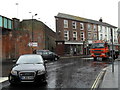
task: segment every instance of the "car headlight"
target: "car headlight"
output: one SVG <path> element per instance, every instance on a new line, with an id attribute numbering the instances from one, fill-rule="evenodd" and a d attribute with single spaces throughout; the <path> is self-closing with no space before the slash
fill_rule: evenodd
<path id="1" fill-rule="evenodd" d="M 11 72 L 12 75 L 17 75 L 17 71 L 13 70 Z"/>
<path id="2" fill-rule="evenodd" d="M 43 70 L 39 70 L 37 74 L 37 75 L 41 75 L 45 73 L 45 71 Z"/>

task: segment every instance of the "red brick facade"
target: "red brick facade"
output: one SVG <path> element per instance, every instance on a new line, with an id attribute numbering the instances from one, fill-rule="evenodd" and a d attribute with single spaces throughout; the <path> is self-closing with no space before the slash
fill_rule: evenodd
<path id="1" fill-rule="evenodd" d="M 30 41 L 29 37 L 29 33 L 25 31 L 7 31 L 1 30 L 4 32 L 8 32 L 4 35 L 2 35 L 2 58 L 5 59 L 13 59 L 17 58 L 22 54 L 32 53 L 31 49 L 28 45 L 29 40 Z"/>
<path id="2" fill-rule="evenodd" d="M 32 47 L 28 44 L 31 42 L 32 42 L 32 24 L 31 22 L 32 20 L 24 20 L 21 22 L 19 22 L 19 20 L 14 18 L 12 24 L 13 22 L 13 28 L 11 29 L 4 28 L 0 27 L 1 32 L 2 30 L 1 35 L 2 39 L 0 39 L 1 41 L 0 40 L 1 49 L 0 47 L 1 54 L 0 58 L 2 58 L 2 60 L 9 60 L 18 58 L 20 55 L 24 54 L 28 54 L 33 53 L 33 50 L 38 49 L 48 49 L 52 51 L 56 51 L 55 50 L 56 43 L 55 45 L 56 37 L 56 33 L 53 31 L 47 26 L 43 23 L 39 21 L 35 20 L 33 20 L 33 36 L 33 41 L 38 43 L 38 46 L 36 47 Z"/>

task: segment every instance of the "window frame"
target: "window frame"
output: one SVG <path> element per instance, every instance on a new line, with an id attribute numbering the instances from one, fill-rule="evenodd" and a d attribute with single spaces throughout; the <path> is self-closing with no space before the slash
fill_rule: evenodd
<path id="1" fill-rule="evenodd" d="M 90 24 L 87 25 L 87 30 L 90 31 L 92 30 L 92 25 Z"/>
<path id="2" fill-rule="evenodd" d="M 93 25 L 93 30 L 96 31 L 97 31 L 97 25 Z"/>
<path id="3" fill-rule="evenodd" d="M 72 21 L 72 27 L 73 29 L 77 29 L 77 25 L 76 27 L 77 23 L 76 21 Z"/>
<path id="4" fill-rule="evenodd" d="M 93 35 L 93 39 L 96 40 L 97 40 L 97 33 L 94 33 Z"/>
<path id="5" fill-rule="evenodd" d="M 77 31 L 73 31 L 73 40 L 78 40 L 77 39 Z M 74 38 L 75 38 L 76 39 L 74 39 Z"/>
<path id="6" fill-rule="evenodd" d="M 88 35 L 88 39 L 91 39 L 91 34 L 93 33 L 89 32 L 88 33 L 87 37 Z M 89 34 L 90 34 L 90 35 L 89 36 Z"/>
<path id="7" fill-rule="evenodd" d="M 69 40 L 69 31 L 68 30 L 64 30 L 64 40 L 67 41 Z"/>
<path id="8" fill-rule="evenodd" d="M 3 27 L 3 18 L 4 17 L 0 16 L 0 27 Z"/>
<path id="9" fill-rule="evenodd" d="M 84 41 L 84 32 L 80 32 L 80 37 L 81 41 Z"/>
<path id="10" fill-rule="evenodd" d="M 84 30 L 84 23 L 80 23 L 80 30 Z"/>
<path id="11" fill-rule="evenodd" d="M 68 28 L 68 20 L 64 20 L 64 28 Z"/>
<path id="12" fill-rule="evenodd" d="M 3 22 L 4 28 L 8 28 L 8 22 L 7 18 L 4 18 L 4 24 Z"/>

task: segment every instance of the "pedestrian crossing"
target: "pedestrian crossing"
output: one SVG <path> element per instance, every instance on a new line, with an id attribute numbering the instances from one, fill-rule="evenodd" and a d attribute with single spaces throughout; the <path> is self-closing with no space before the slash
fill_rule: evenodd
<path id="1" fill-rule="evenodd" d="M 1 83 L 8 80 L 8 77 L 0 77 L 0 83 Z"/>

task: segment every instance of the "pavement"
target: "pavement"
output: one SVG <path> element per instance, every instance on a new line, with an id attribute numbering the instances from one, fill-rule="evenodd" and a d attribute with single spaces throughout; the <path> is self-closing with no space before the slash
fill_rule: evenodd
<path id="1" fill-rule="evenodd" d="M 120 77 L 119 79 L 120 71 L 120 65 L 119 67 L 120 63 L 120 55 L 119 58 L 115 60 L 114 65 L 113 64 L 114 68 L 113 70 L 112 64 L 105 68 L 101 71 L 102 73 L 103 74 L 99 74 L 97 78 L 95 84 L 97 81 L 97 85 L 93 85 L 93 86 L 97 86 L 98 87 L 94 87 L 90 90 L 96 90 L 95 88 L 97 88 L 97 90 L 115 90 L 120 90 Z"/>

